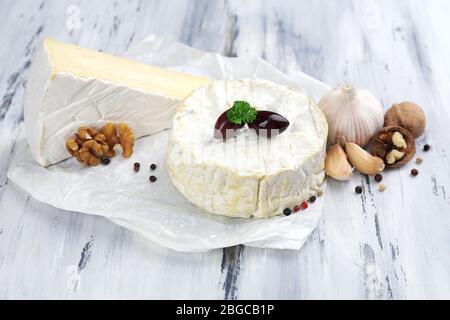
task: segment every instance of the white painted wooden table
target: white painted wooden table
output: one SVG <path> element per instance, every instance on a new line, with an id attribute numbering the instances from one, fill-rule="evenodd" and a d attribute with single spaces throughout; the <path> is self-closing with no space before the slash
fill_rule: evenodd
<path id="1" fill-rule="evenodd" d="M 306 299 L 317 298 L 378 298 L 383 299 L 450 298 L 450 58 L 450 1 L 440 1 L 343 1 L 339 0 L 293 1 L 121 1 L 1 0 L 0 8 L 0 298 L 57 298 L 70 299 L 93 298 L 215 298 L 219 299 L 254 298 Z M 7 180 L 6 174 L 14 147 L 18 128 L 23 119 L 23 89 L 33 51 L 45 35 L 116 54 L 150 33 L 171 37 L 195 47 L 232 56 L 247 53 L 261 56 L 282 70 L 299 69 L 331 85 L 347 82 L 370 89 L 381 98 L 385 106 L 408 98 L 424 106 L 428 120 L 428 128 L 424 138 L 417 143 L 419 151 L 425 141 L 433 146 L 432 153 L 417 152 L 424 160 L 417 178 L 408 176 L 413 163 L 401 169 L 384 173 L 387 192 L 380 193 L 371 179 L 358 175 L 349 183 L 330 182 L 323 217 L 318 228 L 300 251 L 266 250 L 241 246 L 199 254 L 177 253 L 151 243 L 103 218 L 58 210 L 34 200 Z M 354 195 L 353 188 L 360 183 L 364 188 L 364 195 Z"/>

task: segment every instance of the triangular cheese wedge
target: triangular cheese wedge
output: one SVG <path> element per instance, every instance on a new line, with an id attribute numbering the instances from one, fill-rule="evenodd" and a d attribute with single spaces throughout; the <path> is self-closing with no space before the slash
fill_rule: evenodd
<path id="1" fill-rule="evenodd" d="M 26 133 L 32 154 L 41 165 L 48 166 L 70 157 L 65 147 L 66 138 L 73 134 L 81 126 L 101 126 L 107 122 L 125 122 L 131 127 L 137 137 L 151 134 L 170 127 L 176 104 L 198 87 L 208 82 L 208 79 L 172 71 L 156 67 L 46 38 L 34 58 L 26 86 L 25 103 L 25 121 Z"/>

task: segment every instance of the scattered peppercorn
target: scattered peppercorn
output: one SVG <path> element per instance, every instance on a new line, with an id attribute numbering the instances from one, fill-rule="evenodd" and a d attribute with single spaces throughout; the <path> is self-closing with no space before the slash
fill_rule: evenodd
<path id="1" fill-rule="evenodd" d="M 151 164 L 150 168 L 152 171 L 156 169 L 158 167 L 154 164 Z"/>
<path id="2" fill-rule="evenodd" d="M 416 164 L 420 165 L 421 163 L 422 165 L 423 159 L 419 157 L 418 157 L 416 160 Z"/>
<path id="3" fill-rule="evenodd" d="M 134 166 L 134 171 L 137 172 L 140 170 L 140 163 L 136 162 L 135 162 L 133 166 Z"/>
<path id="4" fill-rule="evenodd" d="M 417 176 L 419 173 L 420 172 L 416 169 L 412 169 L 411 171 L 411 175 L 413 176 Z"/>
<path id="5" fill-rule="evenodd" d="M 294 208 L 294 211 L 297 212 L 301 210 L 301 207 L 298 205 L 297 204 Z"/>
<path id="6" fill-rule="evenodd" d="M 374 180 L 377 182 L 378 182 L 382 181 L 383 177 L 381 174 L 377 174 L 374 176 Z"/>
<path id="7" fill-rule="evenodd" d="M 289 216 L 291 213 L 291 209 L 290 208 L 286 208 L 283 210 L 283 214 L 286 216 Z"/>
<path id="8" fill-rule="evenodd" d="M 318 192 L 316 193 L 317 197 L 321 197 L 323 195 L 323 191 L 320 189 L 316 191 Z"/>
<path id="9" fill-rule="evenodd" d="M 308 201 L 311 203 L 314 203 L 316 200 L 316 196 L 311 196 Z"/>
<path id="10" fill-rule="evenodd" d="M 423 151 L 428 152 L 431 148 L 431 146 L 427 144 L 426 143 L 423 147 Z"/>
<path id="11" fill-rule="evenodd" d="M 104 165 L 108 165 L 110 162 L 110 158 L 109 158 L 105 156 L 104 156 L 102 157 L 101 158 L 101 163 Z"/>
<path id="12" fill-rule="evenodd" d="M 301 208 L 303 209 L 307 209 L 308 208 L 308 204 L 305 200 L 305 202 L 301 203 Z"/>
<path id="13" fill-rule="evenodd" d="M 355 191 L 357 194 L 361 194 L 362 192 L 362 187 L 361 186 L 357 186 L 356 188 L 355 186 Z"/>
<path id="14" fill-rule="evenodd" d="M 151 181 L 149 182 L 153 182 L 152 183 L 156 181 L 158 179 L 156 177 L 152 175 L 153 176 L 150 176 L 149 180 Z"/>
<path id="15" fill-rule="evenodd" d="M 386 190 L 386 186 L 384 184 L 380 184 L 378 188 L 380 192 L 384 192 Z"/>

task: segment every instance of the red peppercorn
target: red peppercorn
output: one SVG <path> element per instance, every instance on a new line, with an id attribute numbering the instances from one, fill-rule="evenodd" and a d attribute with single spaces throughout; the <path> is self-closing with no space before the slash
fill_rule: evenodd
<path id="1" fill-rule="evenodd" d="M 301 207 L 298 205 L 297 204 L 294 208 L 294 211 L 297 212 L 301 210 Z"/>
<path id="2" fill-rule="evenodd" d="M 307 209 L 308 208 L 308 204 L 306 201 L 302 203 L 301 206 L 302 209 Z"/>

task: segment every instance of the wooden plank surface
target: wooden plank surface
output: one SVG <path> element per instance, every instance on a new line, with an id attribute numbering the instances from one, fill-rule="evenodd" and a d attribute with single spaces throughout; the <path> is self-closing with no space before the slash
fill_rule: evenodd
<path id="1" fill-rule="evenodd" d="M 3 0 L 0 4 L 0 158 L 0 298 L 58 298 L 69 299 L 92 298 L 206 298 L 229 299 L 252 298 L 271 299 L 351 298 L 372 299 L 450 298 L 450 142 L 447 137 L 450 130 L 450 60 L 449 19 L 450 5 L 449 1 L 360 1 L 207 1 L 61 1 Z M 426 142 L 433 146 L 431 153 L 417 152 L 424 160 L 418 177 L 412 179 L 408 174 L 414 164 L 383 174 L 387 191 L 381 194 L 371 179 L 357 175 L 348 183 L 330 182 L 323 217 L 318 228 L 300 251 L 280 251 L 239 246 L 200 254 L 178 253 L 152 244 L 102 218 L 62 211 L 34 201 L 6 179 L 6 175 L 19 126 L 23 119 L 23 90 L 33 52 L 44 36 L 48 36 L 119 55 L 131 45 L 151 33 L 177 40 L 195 47 L 232 56 L 247 54 L 260 56 L 287 73 L 300 69 L 332 86 L 346 81 L 373 91 L 386 107 L 403 100 L 412 100 L 422 105 L 426 111 L 428 126 L 425 136 L 418 141 L 418 150 Z M 356 196 L 352 190 L 358 183 L 364 187 L 364 194 Z"/>

